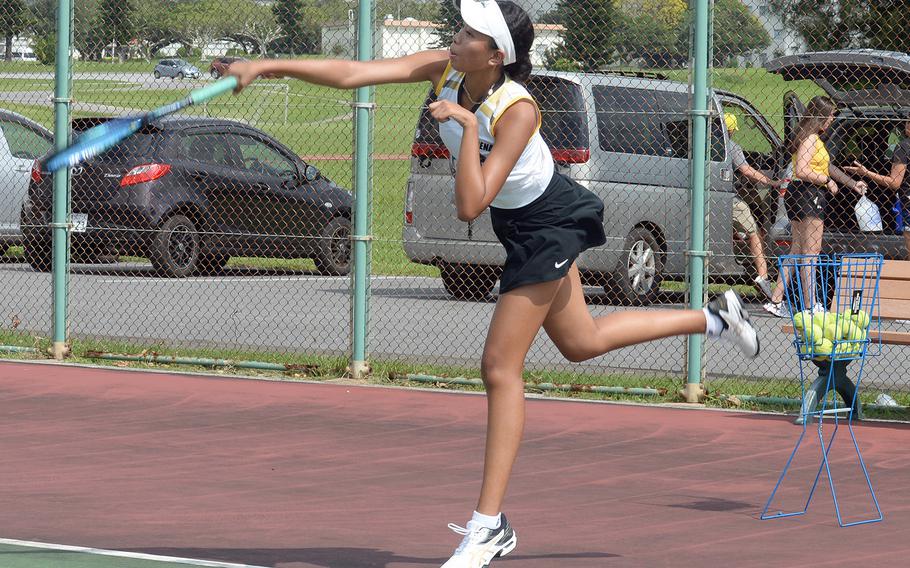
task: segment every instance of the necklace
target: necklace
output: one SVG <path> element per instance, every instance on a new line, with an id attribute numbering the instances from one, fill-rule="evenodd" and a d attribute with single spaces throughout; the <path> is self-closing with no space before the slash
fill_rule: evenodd
<path id="1" fill-rule="evenodd" d="M 487 96 L 478 101 L 473 98 L 466 87 L 466 86 L 463 82 L 462 87 L 465 94 L 472 106 L 480 105 L 482 101 L 493 93 L 493 88 L 492 85 L 488 91 Z"/>

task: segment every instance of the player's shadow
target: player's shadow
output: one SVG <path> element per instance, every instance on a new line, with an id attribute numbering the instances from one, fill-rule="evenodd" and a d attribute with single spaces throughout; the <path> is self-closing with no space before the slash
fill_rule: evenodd
<path id="1" fill-rule="evenodd" d="M 132 550 L 136 552 L 164 556 L 236 563 L 267 567 L 276 567 L 294 563 L 300 563 L 327 568 L 385 568 L 391 564 L 430 566 L 441 566 L 449 557 L 418 557 L 402 555 L 386 550 L 371 548 L 338 548 L 293 548 L 229 549 L 187 548 L 148 548 Z M 559 552 L 540 555 L 509 555 L 495 562 L 517 562 L 535 560 L 550 560 L 561 565 L 575 560 L 579 561 L 618 557 L 619 555 L 602 552 Z M 578 562 L 578 566 L 591 564 Z"/>

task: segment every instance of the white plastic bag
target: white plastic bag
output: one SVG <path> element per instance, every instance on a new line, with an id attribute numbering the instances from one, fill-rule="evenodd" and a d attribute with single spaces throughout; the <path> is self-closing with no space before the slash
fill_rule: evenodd
<path id="1" fill-rule="evenodd" d="M 878 207 L 867 197 L 863 194 L 857 202 L 855 206 L 855 213 L 859 229 L 864 232 L 879 232 L 883 230 L 882 219 Z"/>

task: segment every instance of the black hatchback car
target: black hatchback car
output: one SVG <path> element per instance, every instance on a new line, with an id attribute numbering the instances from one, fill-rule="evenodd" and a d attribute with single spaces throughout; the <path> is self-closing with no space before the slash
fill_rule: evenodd
<path id="1" fill-rule="evenodd" d="M 72 169 L 72 242 L 74 262 L 90 262 L 112 254 L 145 256 L 161 274 L 176 277 L 219 271 L 231 256 L 313 259 L 320 274 L 337 275 L 349 273 L 352 196 L 266 133 L 244 124 L 229 120 L 179 117 L 159 120 L 105 153 Z M 52 178 L 41 170 L 39 159 L 33 167 L 28 196 L 21 212 L 25 258 L 34 269 L 47 272 L 51 267 L 51 236 Z M 108 119 L 104 118 L 74 119 L 74 135 Z"/>

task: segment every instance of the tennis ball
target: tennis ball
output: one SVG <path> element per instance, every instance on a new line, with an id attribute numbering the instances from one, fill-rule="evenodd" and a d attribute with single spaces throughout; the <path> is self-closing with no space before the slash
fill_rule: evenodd
<path id="1" fill-rule="evenodd" d="M 841 339 L 847 338 L 849 331 L 850 327 L 852 327 L 853 323 L 850 319 L 838 318 L 834 330 L 834 339 L 838 340 Z"/>
<path id="2" fill-rule="evenodd" d="M 834 318 L 830 318 L 830 314 L 826 312 L 819 312 L 812 315 L 812 322 L 820 327 L 824 328 L 828 321 Z"/>
<path id="3" fill-rule="evenodd" d="M 796 329 L 801 330 L 809 326 L 813 325 L 814 321 L 814 316 L 809 310 L 805 310 L 794 314 L 793 319 L 794 326 Z"/>
<path id="4" fill-rule="evenodd" d="M 824 332 L 818 325 L 812 324 L 811 326 L 803 330 L 801 336 L 805 344 L 819 344 L 824 338 Z"/>
<path id="5" fill-rule="evenodd" d="M 830 355 L 834 349 L 834 344 L 830 339 L 824 338 L 820 343 L 815 345 L 815 349 L 814 351 L 816 355 Z"/>
<path id="6" fill-rule="evenodd" d="M 859 310 L 853 315 L 853 319 L 860 328 L 864 329 L 868 328 L 870 321 L 869 315 L 863 310 Z"/>
<path id="7" fill-rule="evenodd" d="M 835 349 L 835 353 L 837 354 L 852 353 L 860 351 L 860 347 L 852 343 L 848 342 L 846 343 L 842 343 L 837 345 Z"/>
<path id="8" fill-rule="evenodd" d="M 854 341 L 865 341 L 867 337 L 867 333 L 866 329 L 854 323 L 850 325 L 848 335 L 844 338 Z"/>

